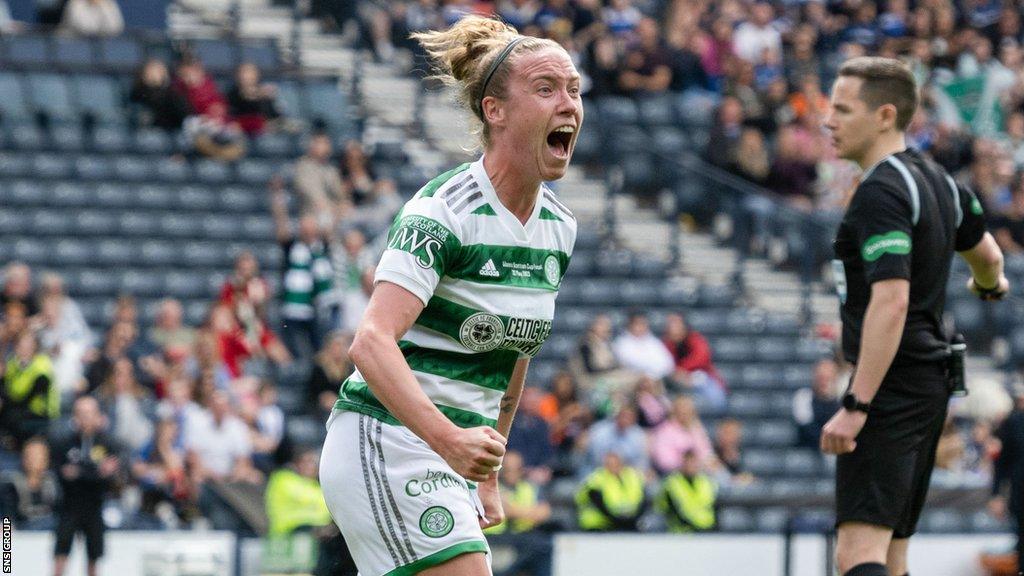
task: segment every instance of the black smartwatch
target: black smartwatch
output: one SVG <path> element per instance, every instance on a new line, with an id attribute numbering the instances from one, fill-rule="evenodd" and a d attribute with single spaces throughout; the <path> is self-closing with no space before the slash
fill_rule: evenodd
<path id="1" fill-rule="evenodd" d="M 860 402 L 852 392 L 847 392 L 842 398 L 842 408 L 850 412 L 859 411 L 868 414 L 872 405 L 868 402 Z"/>

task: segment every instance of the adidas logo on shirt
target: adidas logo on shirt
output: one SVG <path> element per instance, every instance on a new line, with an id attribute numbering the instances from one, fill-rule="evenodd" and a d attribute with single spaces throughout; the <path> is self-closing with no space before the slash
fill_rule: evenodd
<path id="1" fill-rule="evenodd" d="M 499 277 L 500 274 L 491 258 L 485 264 L 478 272 L 479 276 L 495 277 Z"/>

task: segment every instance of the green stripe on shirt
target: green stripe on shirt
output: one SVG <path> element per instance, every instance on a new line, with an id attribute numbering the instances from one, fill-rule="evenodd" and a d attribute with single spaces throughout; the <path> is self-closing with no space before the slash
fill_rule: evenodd
<path id="1" fill-rule="evenodd" d="M 335 404 L 334 409 L 351 411 L 367 415 L 392 425 L 405 426 L 388 411 L 375 397 L 365 382 L 350 378 L 343 383 L 341 389 L 339 397 Z M 435 407 L 451 421 L 459 427 L 468 428 L 486 425 L 496 428 L 497 420 L 485 417 L 474 412 L 434 403 Z"/>
<path id="2" fill-rule="evenodd" d="M 461 353 L 424 348 L 405 340 L 398 343 L 409 366 L 413 371 L 436 375 L 449 380 L 455 380 L 472 384 L 494 390 L 505 391 L 520 353 L 514 350 L 496 350 L 478 353 Z"/>

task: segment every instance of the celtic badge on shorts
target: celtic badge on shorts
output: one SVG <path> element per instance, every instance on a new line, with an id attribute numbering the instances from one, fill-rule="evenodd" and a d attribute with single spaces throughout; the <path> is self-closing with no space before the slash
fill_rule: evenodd
<path id="1" fill-rule="evenodd" d="M 439 506 L 433 506 L 424 511 L 419 520 L 419 524 L 421 531 L 429 537 L 440 538 L 445 536 L 450 533 L 454 526 L 454 519 L 451 513 L 446 508 Z"/>

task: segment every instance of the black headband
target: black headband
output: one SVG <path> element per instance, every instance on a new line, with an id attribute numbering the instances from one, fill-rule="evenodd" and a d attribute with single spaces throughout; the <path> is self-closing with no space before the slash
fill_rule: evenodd
<path id="1" fill-rule="evenodd" d="M 485 96 L 488 85 L 496 71 L 503 61 L 507 59 L 516 46 L 528 38 L 525 36 L 518 36 L 507 44 L 505 48 L 496 56 L 490 65 L 482 85 L 478 102 L 481 118 L 483 119 L 484 113 L 482 107 L 482 102 Z"/>

